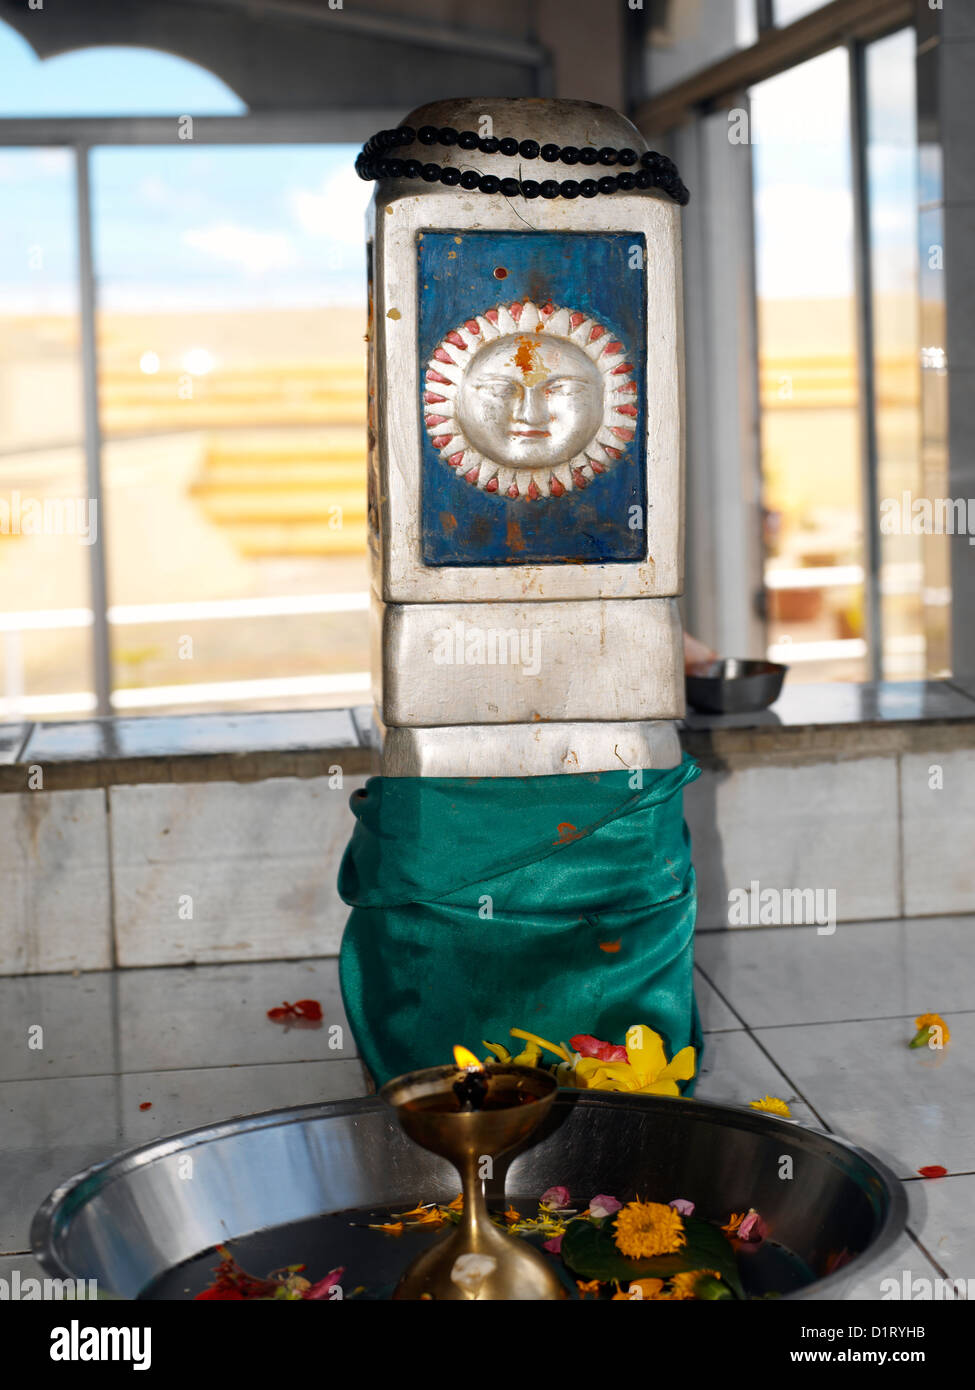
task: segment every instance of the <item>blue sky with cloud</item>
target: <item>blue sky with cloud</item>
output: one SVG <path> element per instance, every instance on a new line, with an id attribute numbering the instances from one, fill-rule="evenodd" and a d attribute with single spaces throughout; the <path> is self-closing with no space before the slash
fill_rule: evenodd
<path id="1" fill-rule="evenodd" d="M 854 242 L 848 58 L 845 49 L 835 49 L 762 83 L 751 91 L 758 293 L 767 298 L 812 298 L 852 295 L 854 287 Z M 913 31 L 902 31 L 872 45 L 868 51 L 868 151 L 875 288 L 880 292 L 909 290 L 916 274 L 918 225 Z"/>
<path id="2" fill-rule="evenodd" d="M 342 145 L 208 146 L 174 139 L 173 146 L 101 147 L 92 153 L 92 181 L 99 302 L 105 309 L 161 310 L 363 303 L 365 291 L 364 213 L 372 189 L 354 174 L 355 147 Z M 39 61 L 24 40 L 0 24 L 0 115 L 239 114 L 245 107 L 217 78 L 182 59 L 142 49 L 94 49 Z M 0 293 L 8 310 L 54 312 L 75 305 L 74 182 L 72 155 L 62 149 L 0 149 Z"/>

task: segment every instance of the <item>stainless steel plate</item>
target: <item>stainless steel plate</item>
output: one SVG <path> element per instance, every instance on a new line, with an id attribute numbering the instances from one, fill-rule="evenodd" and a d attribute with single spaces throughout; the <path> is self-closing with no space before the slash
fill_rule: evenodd
<path id="1" fill-rule="evenodd" d="M 686 702 L 699 712 L 718 713 L 740 713 L 756 711 L 766 708 L 778 699 L 788 666 L 763 660 L 745 660 L 734 657 L 694 666 L 686 675 Z"/>
<path id="2" fill-rule="evenodd" d="M 452 1167 L 406 1139 L 386 1104 L 373 1097 L 246 1116 L 155 1142 L 90 1168 L 54 1190 L 39 1208 L 32 1225 L 32 1250 L 47 1272 L 58 1277 L 95 1278 L 105 1294 L 133 1299 L 174 1268 L 224 1242 L 353 1208 L 411 1208 L 417 1201 L 452 1200 L 458 1187 Z M 906 1197 L 899 1179 L 873 1156 L 834 1137 L 751 1109 L 692 1100 L 561 1091 L 539 1138 L 496 1173 L 497 1190 L 537 1196 L 557 1183 L 585 1201 L 599 1193 L 667 1201 L 679 1196 L 696 1201 L 698 1214 L 715 1220 L 754 1206 L 768 1223 L 774 1238 L 821 1276 L 830 1257 L 845 1249 L 854 1257 L 844 1268 L 786 1296 L 794 1298 L 837 1298 L 891 1247 L 906 1225 Z M 415 1251 L 405 1240 L 391 1244 L 404 1268 Z M 784 1154 L 793 1157 L 793 1179 L 780 1179 Z M 306 1258 L 292 1249 L 282 1260 Z"/>

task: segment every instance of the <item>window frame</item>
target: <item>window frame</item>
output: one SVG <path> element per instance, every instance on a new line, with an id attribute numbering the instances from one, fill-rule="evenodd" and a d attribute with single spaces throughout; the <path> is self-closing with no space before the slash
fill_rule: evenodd
<path id="1" fill-rule="evenodd" d="M 876 404 L 867 119 L 866 51 L 869 44 L 907 28 L 916 30 L 914 0 L 835 0 L 784 28 L 774 26 L 772 0 L 755 0 L 759 39 L 754 45 L 710 66 L 638 105 L 633 119 L 640 129 L 670 143 L 724 109 L 749 109 L 747 92 L 753 85 L 837 48 L 846 48 L 850 79 L 850 130 L 854 240 L 854 302 L 857 321 L 856 361 L 859 389 L 861 502 L 864 525 L 863 585 L 868 672 L 871 682 L 883 679 L 883 652 Z M 756 355 L 747 368 L 751 375 L 746 392 L 755 403 L 754 458 L 739 457 L 742 491 L 747 494 L 755 472 L 761 473 L 761 419 L 758 403 L 757 347 L 754 320 L 737 325 L 742 339 L 756 344 Z M 729 636 L 749 631 L 756 615 L 765 627 L 767 598 L 760 559 L 757 570 L 745 578 L 755 591 L 748 595 L 748 611 L 726 622 L 709 637 L 724 646 Z M 724 231 L 744 252 L 753 289 L 756 281 L 754 228 L 742 210 L 736 208 L 736 225 Z M 749 142 L 747 149 L 750 200 L 754 201 L 754 167 Z M 709 600 L 692 595 L 694 613 L 709 612 Z M 743 442 L 748 436 L 738 420 L 728 424 Z M 693 190 L 702 200 L 711 200 L 712 188 Z M 690 293 L 699 297 L 714 291 L 691 287 Z M 723 589 L 730 578 L 726 561 Z"/>
<path id="2" fill-rule="evenodd" d="M 102 470 L 102 442 L 98 405 L 97 289 L 95 272 L 91 190 L 91 153 L 100 146 L 178 145 L 180 115 L 145 117 L 104 117 L 0 118 L 0 149 L 57 147 L 73 155 L 76 210 L 75 232 L 79 302 L 83 440 L 87 497 L 96 504 L 99 522 L 92 545 L 88 546 L 89 588 L 95 716 L 114 714 L 106 553 L 106 535 L 112 521 L 105 509 Z M 192 117 L 192 145 L 361 144 L 376 130 L 399 124 L 402 111 L 379 107 L 345 111 L 334 109 L 296 113 L 250 113 L 237 116 Z"/>

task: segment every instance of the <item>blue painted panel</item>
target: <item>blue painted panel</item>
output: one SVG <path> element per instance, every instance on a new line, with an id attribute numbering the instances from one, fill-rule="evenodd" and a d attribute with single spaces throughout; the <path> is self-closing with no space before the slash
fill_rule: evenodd
<path id="1" fill-rule="evenodd" d="M 626 360 L 634 365 L 639 428 L 619 460 L 583 491 L 567 491 L 563 497 L 515 501 L 473 487 L 443 462 L 426 431 L 422 431 L 422 558 L 427 566 L 490 566 L 533 563 L 638 562 L 646 555 L 645 521 L 647 510 L 645 470 L 646 252 L 644 237 L 635 233 L 577 233 L 428 231 L 418 234 L 419 312 L 418 342 L 421 394 L 428 362 L 448 332 L 495 305 L 528 299 L 540 306 L 547 302 L 592 316 L 626 346 Z"/>

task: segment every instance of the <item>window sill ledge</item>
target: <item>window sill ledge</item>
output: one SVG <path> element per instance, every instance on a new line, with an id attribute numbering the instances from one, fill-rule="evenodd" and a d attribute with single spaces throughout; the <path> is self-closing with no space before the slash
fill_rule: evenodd
<path id="1" fill-rule="evenodd" d="M 345 774 L 375 773 L 378 769 L 369 706 L 352 709 L 106 718 L 80 722 L 0 725 L 0 793 L 28 790 L 31 769 L 42 768 L 44 790 L 64 790 L 128 784 L 219 781 L 248 782 L 274 778 L 327 776 L 338 767 Z M 750 714 L 717 716 L 688 712 L 681 734 L 685 750 L 706 764 L 753 761 L 800 762 L 975 746 L 975 680 L 787 686 L 775 707 Z"/>

